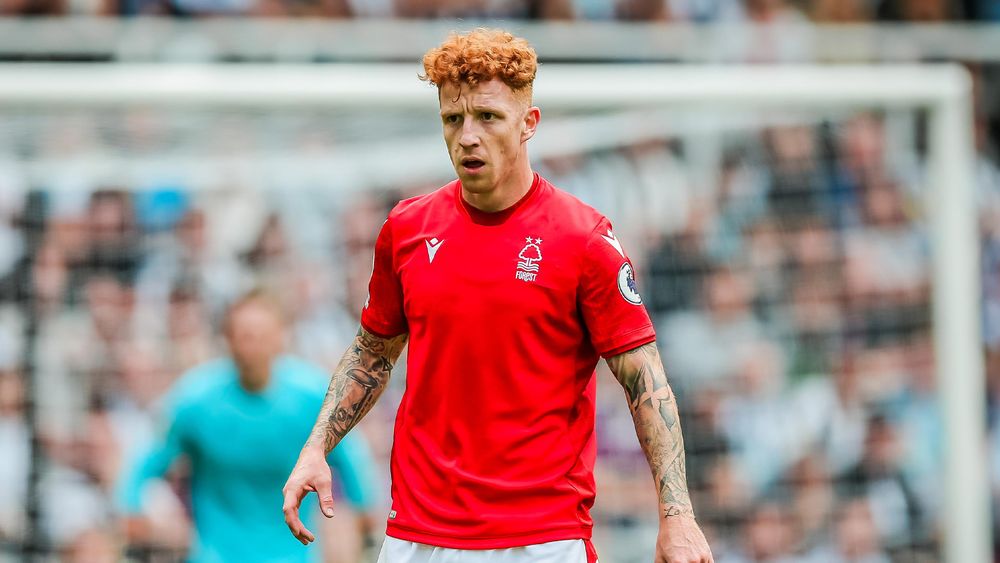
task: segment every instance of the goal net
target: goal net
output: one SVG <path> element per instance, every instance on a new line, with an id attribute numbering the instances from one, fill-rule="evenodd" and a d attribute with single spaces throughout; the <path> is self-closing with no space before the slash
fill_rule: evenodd
<path id="1" fill-rule="evenodd" d="M 529 148 L 536 171 L 608 215 L 637 268 L 643 301 L 655 323 L 667 371 L 679 398 L 693 499 L 717 558 L 841 560 L 882 554 L 905 560 L 987 561 L 989 548 L 977 244 L 967 77 L 954 67 L 704 68 L 616 65 L 604 67 L 544 65 L 535 88 L 544 119 Z M 182 371 L 225 350 L 217 329 L 224 305 L 244 290 L 261 285 L 274 289 L 289 313 L 291 346 L 297 353 L 331 368 L 353 337 L 366 292 L 375 235 L 396 200 L 432 190 L 453 177 L 440 135 L 435 90 L 417 82 L 414 66 L 231 67 L 56 65 L 7 67 L 0 71 L 0 452 L 0 554 L 39 553 L 83 557 L 96 552 L 170 561 L 185 549 L 183 473 L 151 493 L 153 531 L 139 539 L 121 534 L 113 494 L 125 459 L 152 440 L 159 398 Z M 598 378 L 596 543 L 603 562 L 650 561 L 657 530 L 655 495 L 623 395 L 602 364 Z M 387 511 L 388 463 L 393 417 L 406 380 L 402 372 L 360 427 L 376 455 L 383 505 L 372 511 L 376 536 Z M 350 557 L 372 557 L 360 544 Z"/>

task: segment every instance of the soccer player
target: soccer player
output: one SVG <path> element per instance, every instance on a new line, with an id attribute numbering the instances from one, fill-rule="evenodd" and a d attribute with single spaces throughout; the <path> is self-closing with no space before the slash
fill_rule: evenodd
<path id="1" fill-rule="evenodd" d="M 322 405 L 328 376 L 318 367 L 284 353 L 284 327 L 280 305 L 265 293 L 256 289 L 237 300 L 227 311 L 225 335 L 232 357 L 202 364 L 185 374 L 168 395 L 161 440 L 126 472 L 118 490 L 120 507 L 135 529 L 141 529 L 143 487 L 150 479 L 164 475 L 177 457 L 184 455 L 190 461 L 192 506 L 196 537 L 189 558 L 195 562 L 309 561 L 315 557 L 289 536 L 276 510 L 282 501 L 278 489 L 296 461 L 299 446 L 309 436 L 315 413 Z M 371 456 L 363 439 L 351 435 L 323 461 L 333 466 L 353 507 L 362 512 L 370 509 L 375 497 Z"/>
<path id="2" fill-rule="evenodd" d="M 333 513 L 326 456 L 379 399 L 403 346 L 409 345 L 406 390 L 397 414 L 391 463 L 392 499 L 381 563 L 477 562 L 592 563 L 598 559 L 591 544 L 595 449 L 595 366 L 603 356 L 625 391 L 640 442 L 653 472 L 660 509 L 655 561 L 663 563 L 711 562 L 712 554 L 695 519 L 686 484 L 684 453 L 676 405 L 659 356 L 652 324 L 641 303 L 631 263 L 607 218 L 532 172 L 526 147 L 540 121 L 540 110 L 530 104 L 538 59 L 527 42 L 502 31 L 480 29 L 451 37 L 424 56 L 425 79 L 437 87 L 444 138 L 458 179 L 427 195 L 403 201 L 392 210 L 376 241 L 374 266 L 359 333 L 335 371 L 317 422 L 285 486 L 284 514 L 291 532 L 305 544 L 315 539 L 297 514 L 304 493 L 316 490 L 324 515 Z"/>

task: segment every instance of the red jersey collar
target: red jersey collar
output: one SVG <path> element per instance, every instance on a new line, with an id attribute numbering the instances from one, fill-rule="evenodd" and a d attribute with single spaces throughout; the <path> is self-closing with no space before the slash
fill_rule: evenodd
<path id="1" fill-rule="evenodd" d="M 515 203 L 507 208 L 496 212 L 486 212 L 476 208 L 467 202 L 462 196 L 462 192 L 461 181 L 456 181 L 455 195 L 460 208 L 464 210 L 473 223 L 485 225 L 498 225 L 503 223 L 513 215 L 517 210 L 525 205 L 534 195 L 538 190 L 540 182 L 540 176 L 536 171 L 533 175 L 533 182 L 527 193 Z"/>

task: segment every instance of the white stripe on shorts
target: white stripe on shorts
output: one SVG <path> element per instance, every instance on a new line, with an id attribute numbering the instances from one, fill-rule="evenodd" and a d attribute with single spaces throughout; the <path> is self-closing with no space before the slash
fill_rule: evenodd
<path id="1" fill-rule="evenodd" d="M 437 547 L 408 541 L 386 536 L 377 563 L 566 563 L 587 563 L 586 547 L 583 540 L 563 540 L 512 548 L 484 550 L 468 550 Z"/>

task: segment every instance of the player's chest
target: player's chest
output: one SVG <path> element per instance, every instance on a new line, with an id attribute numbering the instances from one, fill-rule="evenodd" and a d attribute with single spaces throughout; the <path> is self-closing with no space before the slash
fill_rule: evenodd
<path id="1" fill-rule="evenodd" d="M 191 446 L 201 463 L 223 470 L 266 474 L 277 473 L 288 470 L 296 455 L 293 444 L 296 440 L 303 441 L 307 436 L 307 430 L 300 421 L 302 417 L 295 417 L 279 408 L 262 408 L 258 405 L 232 404 L 219 404 L 212 414 L 206 416 L 193 433 Z"/>
<path id="2" fill-rule="evenodd" d="M 444 228 L 440 233 L 431 232 L 421 233 L 407 239 L 397 256 L 407 315 L 412 320 L 424 315 L 445 316 L 475 316 L 487 314 L 497 317 L 553 314 L 560 315 L 575 311 L 579 255 L 567 235 L 554 228 L 526 227 L 518 228 L 461 230 Z"/>

